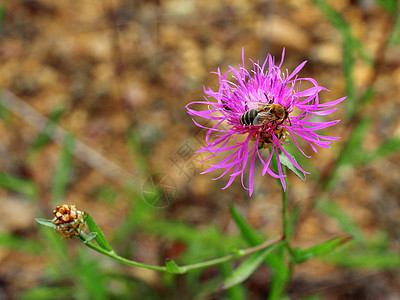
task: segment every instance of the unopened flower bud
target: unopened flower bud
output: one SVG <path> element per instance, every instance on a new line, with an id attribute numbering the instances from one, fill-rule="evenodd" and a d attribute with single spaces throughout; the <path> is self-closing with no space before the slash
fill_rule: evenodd
<path id="1" fill-rule="evenodd" d="M 56 207 L 53 211 L 55 216 L 52 220 L 52 222 L 56 227 L 55 231 L 60 234 L 61 234 L 64 239 L 68 238 L 72 238 L 76 235 L 79 235 L 85 227 L 84 216 L 84 212 L 77 210 L 75 205 L 68 205 L 64 204 L 64 205 Z"/>

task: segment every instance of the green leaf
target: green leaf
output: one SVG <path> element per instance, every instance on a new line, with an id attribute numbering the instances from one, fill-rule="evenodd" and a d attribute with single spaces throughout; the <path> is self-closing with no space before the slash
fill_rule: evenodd
<path id="1" fill-rule="evenodd" d="M 34 220 L 40 224 L 51 228 L 54 229 L 56 229 L 56 225 L 54 225 L 50 219 L 37 218 Z"/>
<path id="2" fill-rule="evenodd" d="M 239 255 L 240 257 L 241 250 L 235 247 L 234 247 L 230 249 L 230 251 L 232 254 Z"/>
<path id="3" fill-rule="evenodd" d="M 40 286 L 42 287 L 34 287 L 31 289 L 23 292 L 18 295 L 18 299 L 21 300 L 54 300 L 56 296 L 59 299 L 71 299 L 71 295 L 73 294 L 73 288 L 70 286 L 62 287 L 64 286 L 56 287 Z"/>
<path id="4" fill-rule="evenodd" d="M 346 33 L 350 31 L 349 25 L 348 24 L 345 20 L 340 13 L 339 13 L 331 6 L 323 0 L 315 0 L 313 1 L 325 15 L 331 23 L 335 28 L 343 33 Z"/>
<path id="5" fill-rule="evenodd" d="M 91 241 L 97 237 L 97 232 L 90 232 L 90 234 L 85 237 L 87 238 L 83 241 L 84 243 L 85 244 Z"/>
<path id="6" fill-rule="evenodd" d="M 71 257 L 71 252 L 67 248 L 67 244 L 65 240 L 61 238 L 60 234 L 55 234 L 54 230 L 47 230 L 49 229 L 42 226 L 38 228 L 43 238 L 43 242 L 45 245 L 46 249 L 51 249 L 51 254 L 48 258 L 51 263 L 51 268 L 55 268 L 59 269 L 59 266 L 64 266 L 66 273 L 70 272 L 72 267 L 70 264 L 73 259 Z"/>
<path id="7" fill-rule="evenodd" d="M 345 251 L 344 253 L 332 254 L 324 258 L 324 260 L 342 266 L 351 268 L 376 270 L 397 269 L 400 267 L 400 257 L 398 252 L 382 251 L 383 250 L 375 251 L 365 250 L 367 251 L 359 252 L 360 253 Z"/>
<path id="8" fill-rule="evenodd" d="M 178 241 L 188 246 L 185 252 L 181 255 L 180 259 L 182 263 L 189 264 L 192 262 L 194 257 L 209 258 L 217 256 L 221 253 L 228 253 L 233 247 L 244 248 L 245 244 L 239 236 L 225 236 L 218 227 L 213 224 L 210 224 L 200 230 L 193 226 L 186 223 L 168 220 L 162 220 L 159 214 L 154 215 L 153 211 L 150 216 L 141 222 L 141 228 L 144 228 L 149 234 L 156 235 L 165 240 Z M 146 204 L 145 201 L 138 201 Z M 223 239 L 224 243 L 220 243 Z"/>
<path id="9" fill-rule="evenodd" d="M 376 150 L 371 152 L 365 151 L 360 151 L 362 152 L 357 151 L 357 155 L 355 154 L 353 155 L 354 157 L 352 161 L 353 166 L 354 165 L 361 164 L 359 165 L 368 164 L 376 160 L 385 157 L 394 153 L 398 153 L 400 150 L 400 139 L 395 137 L 396 138 L 391 138 L 384 141 Z"/>
<path id="10" fill-rule="evenodd" d="M 75 282 L 79 283 L 80 289 L 85 292 L 79 296 L 73 297 L 76 298 L 92 299 L 101 300 L 108 300 L 111 298 L 110 291 L 107 286 L 107 283 L 105 275 L 104 269 L 100 267 L 99 261 L 88 252 L 81 248 L 79 248 L 77 257 L 74 264 L 71 263 L 72 270 L 70 271 L 74 272 L 74 276 Z"/>
<path id="11" fill-rule="evenodd" d="M 289 277 L 289 271 L 285 264 L 283 257 L 273 252 L 269 252 L 264 258 L 264 261 L 271 270 L 272 276 L 271 280 L 270 299 L 280 299 L 284 286 Z M 247 241 L 249 245 L 253 246 L 257 246 L 263 242 L 261 237 L 254 231 L 248 223 L 243 217 L 236 209 L 233 205 L 230 208 L 231 214 L 243 237 Z"/>
<path id="12" fill-rule="evenodd" d="M 364 152 L 358 150 L 361 149 L 361 145 L 364 139 L 365 135 L 368 131 L 371 125 L 371 121 L 369 118 L 363 117 L 357 124 L 353 130 L 351 135 L 347 141 L 345 147 L 342 152 L 341 152 L 337 162 L 338 166 L 337 167 L 348 164 L 354 164 L 362 161 L 365 155 L 371 156 L 369 155 L 371 154 Z"/>
<path id="13" fill-rule="evenodd" d="M 287 299 L 284 295 L 286 286 L 290 279 L 290 272 L 286 264 L 286 247 L 281 247 L 276 249 L 274 252 L 267 256 L 268 262 L 268 266 L 270 266 L 271 270 L 270 288 L 268 298 L 270 300 L 276 300 Z M 275 265 L 270 264 L 272 260 Z M 270 256 L 273 254 L 273 257 Z"/>
<path id="14" fill-rule="evenodd" d="M 102 186 L 98 186 L 100 187 L 96 187 L 93 193 L 94 194 L 93 196 L 100 200 L 108 203 L 112 203 L 117 196 L 118 194 L 118 192 L 114 189 L 110 187 Z"/>
<path id="15" fill-rule="evenodd" d="M 390 138 L 392 139 L 388 139 L 381 144 L 374 154 L 374 158 L 379 158 L 384 157 L 390 154 L 396 153 L 400 151 L 400 138 Z"/>
<path id="16" fill-rule="evenodd" d="M 4 19 L 6 13 L 6 9 L 7 10 L 5 5 L 1 5 L 0 8 L 0 28 L 2 27 Z"/>
<path id="17" fill-rule="evenodd" d="M 53 134 L 56 128 L 57 124 L 61 118 L 64 112 L 64 109 L 59 109 L 52 112 L 49 117 L 49 121 L 46 124 L 43 129 L 38 135 L 32 144 L 29 150 L 30 153 L 36 152 L 42 148 L 46 145 L 51 141 L 51 137 Z"/>
<path id="18" fill-rule="evenodd" d="M 246 292 L 247 292 L 244 286 L 239 285 L 235 285 L 227 290 L 228 299 L 235 300 L 247 299 L 246 298 Z M 227 263 L 220 264 L 220 271 L 223 278 L 226 278 L 231 275 L 233 271 L 232 265 L 233 264 L 225 262 Z M 213 290 L 212 292 L 215 293 L 215 291 L 220 284 L 218 284 Z M 220 279 L 218 279 L 219 281 L 220 283 Z"/>
<path id="19" fill-rule="evenodd" d="M 374 97 L 375 95 L 375 91 L 373 87 L 374 86 L 368 86 L 370 87 L 366 87 L 366 89 L 363 93 L 361 97 L 360 102 L 361 104 L 365 105 L 369 104 Z"/>
<path id="20" fill-rule="evenodd" d="M 61 203 L 64 196 L 68 181 L 70 172 L 72 168 L 73 153 L 74 143 L 74 138 L 71 134 L 66 134 L 64 138 L 63 146 L 60 158 L 58 162 L 54 173 L 52 187 L 52 195 L 53 203 L 57 204 Z"/>
<path id="21" fill-rule="evenodd" d="M 279 153 L 279 159 L 281 163 L 282 164 L 292 171 L 292 172 L 302 180 L 305 181 L 306 177 L 304 173 L 297 168 L 289 159 L 285 154 L 281 153 Z M 289 153 L 287 153 L 293 160 L 297 163 L 296 159 Z"/>
<path id="22" fill-rule="evenodd" d="M 114 252 L 113 248 L 110 246 L 101 230 L 90 215 L 89 214 L 85 212 L 85 220 L 91 233 L 97 233 L 96 237 L 94 238 L 98 245 L 105 250 L 109 252 Z"/>
<path id="23" fill-rule="evenodd" d="M 345 79 L 347 100 L 346 101 L 346 113 L 348 118 L 353 118 L 357 112 L 359 101 L 357 101 L 357 89 L 354 80 L 354 70 L 357 52 L 363 59 L 365 61 L 371 65 L 373 65 L 374 61 L 365 49 L 360 41 L 356 38 L 354 36 L 349 25 L 339 12 L 338 12 L 324 0 L 313 0 L 313 1 L 325 15 L 334 27 L 341 33 L 343 41 L 342 47 L 343 59 L 343 70 Z"/>
<path id="24" fill-rule="evenodd" d="M 352 57 L 356 51 L 360 54 L 364 61 L 365 61 L 372 65 L 374 62 L 372 58 L 368 53 L 365 48 L 360 41 L 360 40 L 355 37 L 352 33 L 350 26 L 339 12 L 338 12 L 330 5 L 324 0 L 313 0 L 317 7 L 324 13 L 327 18 L 331 23 L 341 34 L 344 42 L 350 51 Z M 348 52 L 343 52 L 344 55 L 348 54 Z"/>
<path id="25" fill-rule="evenodd" d="M 148 162 L 147 155 L 149 155 L 152 151 L 151 147 L 148 143 L 146 144 L 143 140 L 139 134 L 139 132 L 135 130 L 132 130 L 127 136 L 127 144 L 132 152 L 133 156 L 134 154 L 135 166 L 136 168 L 139 173 L 144 174 L 147 172 L 148 166 Z"/>
<path id="26" fill-rule="evenodd" d="M 10 233 L 0 233 L 0 247 L 8 248 L 11 249 L 19 251 L 17 252 L 36 253 L 42 253 L 43 249 L 43 245 L 37 240 L 30 240 L 25 237 L 21 237 Z"/>
<path id="27" fill-rule="evenodd" d="M 281 280 L 288 278 L 289 272 L 289 271 L 285 264 L 283 257 L 275 253 L 271 252 L 265 259 L 266 264 L 270 267 L 276 277 L 280 279 Z"/>
<path id="28" fill-rule="evenodd" d="M 357 107 L 356 87 L 354 80 L 354 71 L 356 59 L 355 56 L 355 49 L 354 44 L 349 35 L 345 35 L 344 42 L 342 46 L 343 60 L 343 70 L 345 79 L 346 87 L 345 91 L 347 98 L 345 103 L 346 107 L 346 113 L 348 118 L 350 119 L 354 117 L 356 113 Z"/>
<path id="29" fill-rule="evenodd" d="M 36 198 L 38 194 L 39 190 L 39 187 L 33 182 L 26 179 L 21 179 L 5 173 L 0 173 L 0 186 L 9 190 L 20 193 L 29 197 Z"/>
<path id="30" fill-rule="evenodd" d="M 396 18 L 396 21 L 393 28 L 391 35 L 389 39 L 388 44 L 392 46 L 395 46 L 400 44 L 400 14 L 398 14 Z"/>
<path id="31" fill-rule="evenodd" d="M 167 269 L 167 272 L 174 274 L 182 274 L 186 271 L 183 270 L 178 266 L 174 260 L 170 259 L 168 259 L 167 261 L 166 259 L 165 265 Z"/>
<path id="32" fill-rule="evenodd" d="M 378 4 L 390 14 L 394 15 L 393 16 L 397 13 L 398 5 L 398 0 L 376 0 L 374 1 Z"/>
<path id="33" fill-rule="evenodd" d="M 0 87 L 0 118 L 6 122 L 7 123 L 9 123 L 11 119 L 11 116 L 9 112 L 4 105 L 2 98 L 2 91 Z M 2 21 L 2 9 L 0 6 L 0 24 Z"/>
<path id="34" fill-rule="evenodd" d="M 243 217 L 236 209 L 233 205 L 230 208 L 231 214 L 243 237 L 249 245 L 254 246 L 260 245 L 263 241 L 261 237 L 254 231 L 248 223 Z M 289 271 L 284 262 L 283 258 L 276 254 L 271 251 L 265 258 L 265 262 L 272 271 L 273 275 L 273 279 L 277 283 L 276 288 L 283 285 L 279 283 L 285 282 L 288 277 Z"/>
<path id="35" fill-rule="evenodd" d="M 359 242 L 364 243 L 365 238 L 362 232 L 358 226 L 335 202 L 326 200 L 321 198 L 317 203 L 317 208 L 338 221 L 339 225 L 349 234 L 353 236 Z"/>
<path id="36" fill-rule="evenodd" d="M 267 255 L 275 247 L 271 247 L 253 254 L 247 259 L 237 268 L 233 271 L 231 275 L 225 279 L 223 284 L 218 288 L 219 291 L 227 289 L 241 283 L 251 276 L 264 260 Z"/>
<path id="37" fill-rule="evenodd" d="M 298 249 L 300 248 L 293 249 L 293 254 L 291 258 L 292 262 L 297 264 L 301 264 L 310 259 L 319 256 L 326 255 L 334 250 L 338 247 L 351 240 L 353 238 L 350 236 L 345 236 L 343 237 L 339 237 L 316 245 L 304 250 Z"/>
<path id="38" fill-rule="evenodd" d="M 230 211 L 233 219 L 239 230 L 240 230 L 241 234 L 246 241 L 252 246 L 256 246 L 262 243 L 263 241 L 261 237 L 256 233 L 242 216 L 237 210 L 234 205 L 230 205 Z"/>

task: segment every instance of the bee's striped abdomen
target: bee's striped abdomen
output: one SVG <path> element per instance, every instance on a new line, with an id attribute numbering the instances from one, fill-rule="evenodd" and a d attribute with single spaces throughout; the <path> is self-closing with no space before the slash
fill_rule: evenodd
<path id="1" fill-rule="evenodd" d="M 248 110 L 240 116 L 240 123 L 244 125 L 252 125 L 254 120 L 256 117 L 258 113 L 257 109 L 252 109 Z"/>

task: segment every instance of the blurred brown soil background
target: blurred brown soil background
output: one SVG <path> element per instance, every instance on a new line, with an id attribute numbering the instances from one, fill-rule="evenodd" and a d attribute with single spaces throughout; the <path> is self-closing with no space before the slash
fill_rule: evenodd
<path id="1" fill-rule="evenodd" d="M 202 228 L 212 222 L 228 235 L 237 233 L 229 212 L 229 205 L 235 204 L 254 228 L 271 236 L 280 235 L 280 189 L 272 178 L 256 176 L 255 193 L 250 199 L 237 180 L 228 190 L 221 190 L 227 180 L 211 181 L 216 174 L 199 175 L 209 162 L 194 167 L 191 160 L 184 166 L 175 164 L 174 159 L 201 147 L 201 134 L 186 112 L 185 104 L 203 99 L 203 86 L 218 89 L 217 76 L 209 73 L 221 68 L 222 72 L 241 63 L 242 46 L 247 58 L 263 60 L 269 52 L 280 62 L 282 48 L 286 49 L 284 67 L 291 71 L 304 60 L 309 61 L 300 73 L 300 77 L 312 77 L 332 92 L 321 92 L 320 101 L 334 100 L 345 95 L 345 82 L 343 77 L 341 35 L 310 0 L 282 1 L 186 1 L 180 0 L 158 1 L 74 1 L 25 0 L 8 2 L 6 15 L 1 30 L 0 59 L 0 86 L 31 106 L 38 114 L 47 117 L 56 109 L 66 109 L 58 125 L 101 156 L 94 157 L 81 149 L 74 159 L 74 166 L 64 200 L 90 213 L 108 235 L 120 225 L 132 204 L 117 196 L 110 204 L 93 197 L 94 191 L 101 186 L 111 186 L 117 190 L 128 180 L 140 191 L 147 176 L 156 173 L 167 174 L 176 185 L 177 196 L 172 204 L 164 208 L 165 218 L 177 220 Z M 376 95 L 364 113 L 370 114 L 373 124 L 363 143 L 364 151 L 372 150 L 389 136 L 399 136 L 400 52 L 399 47 L 385 49 L 384 53 L 377 53 L 386 39 L 388 28 L 388 15 L 377 5 L 369 1 L 328 1 L 348 21 L 355 36 L 360 39 L 372 57 L 381 55 L 379 73 L 374 75 L 372 68 L 361 61 L 356 61 L 354 81 L 361 92 L 374 83 Z M 0 122 L 0 168 L 2 172 L 34 181 L 41 187 L 39 206 L 5 190 L 0 190 L 1 207 L 0 230 L 31 239 L 39 237 L 33 217 L 44 215 L 50 219 L 52 209 L 50 187 L 61 149 L 55 142 L 50 143 L 33 157 L 26 157 L 27 151 L 39 132 L 28 120 L 29 116 L 12 114 L 12 123 Z M 341 169 L 335 189 L 328 195 L 362 228 L 367 237 L 379 230 L 387 233 L 393 250 L 399 250 L 399 232 L 400 156 L 396 154 L 366 165 Z M 326 299 L 400 299 L 400 277 L 397 271 L 366 271 L 341 268 L 315 259 L 296 268 L 291 290 L 293 299 L 319 293 Z M 15 298 L 20 292 L 38 285 L 47 257 L 0 248 L 0 294 Z M 304 217 L 294 240 L 294 246 L 308 247 L 340 235 L 343 231 L 334 219 L 314 209 Z M 307 148 L 306 153 L 311 154 L 310 165 L 321 172 L 328 169 L 346 139 L 349 121 L 345 119 L 345 104 L 341 103 L 337 112 L 325 119 L 344 119 L 339 124 L 325 131 L 326 135 L 343 136 L 329 149 L 322 149 L 316 154 Z M 312 177 L 303 182 L 290 173 L 289 203 L 309 207 L 318 180 Z M 158 263 L 165 250 L 163 242 L 144 234 L 136 238 L 146 249 L 136 254 L 136 259 L 149 263 Z M 268 270 L 262 266 L 249 281 L 254 300 L 265 294 Z M 143 159 L 133 154 L 127 143 L 127 135 L 133 131 L 140 140 L 146 167 L 141 167 Z M 157 274 L 137 271 L 135 276 L 141 276 L 157 287 Z M 262 173 L 259 165 L 256 174 Z"/>

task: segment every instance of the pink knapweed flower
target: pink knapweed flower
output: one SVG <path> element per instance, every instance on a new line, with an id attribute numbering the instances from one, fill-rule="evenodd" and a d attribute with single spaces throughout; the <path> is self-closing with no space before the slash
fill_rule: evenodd
<path id="1" fill-rule="evenodd" d="M 250 71 L 245 70 L 244 53 L 242 51 L 242 65 L 237 69 L 230 66 L 230 70 L 223 75 L 218 68 L 219 86 L 218 91 L 204 89 L 206 101 L 197 101 L 190 103 L 186 106 L 189 114 L 211 120 L 205 124 L 210 126 L 202 125 L 193 120 L 197 126 L 208 130 L 206 137 L 207 145 L 197 152 L 211 152 L 207 160 L 221 153 L 226 153 L 226 157 L 202 173 L 206 173 L 219 169 L 223 170 L 222 175 L 213 179 L 218 179 L 230 172 L 230 177 L 224 189 L 230 186 L 235 178 L 240 175 L 243 187 L 252 195 L 253 189 L 254 168 L 257 158 L 261 161 L 263 167 L 262 175 L 269 174 L 273 177 L 280 179 L 284 189 L 286 189 L 284 177 L 280 162 L 279 153 L 286 156 L 291 163 L 300 171 L 307 174 L 285 150 L 283 146 L 287 144 L 289 140 L 293 142 L 303 155 L 307 156 L 298 145 L 297 139 L 301 139 L 308 143 L 316 153 L 318 147 L 329 148 L 329 143 L 340 138 L 324 136 L 315 131 L 334 125 L 340 121 L 314 122 L 310 120 L 314 115 L 328 115 L 336 110 L 333 106 L 343 101 L 345 97 L 325 103 L 320 103 L 318 93 L 327 89 L 318 85 L 313 78 L 298 78 L 297 75 L 307 61 L 304 61 L 290 74 L 281 70 L 284 54 L 284 49 L 280 65 L 275 65 L 275 59 L 269 54 L 262 65 L 251 60 L 253 67 Z M 273 173 L 270 164 L 274 154 L 278 163 L 278 174 Z M 206 104 L 206 110 L 197 111 L 189 107 L 193 104 Z M 244 172 L 249 165 L 248 187 L 244 181 Z M 301 82 L 308 82 L 309 89 L 300 90 Z M 264 147 L 269 149 L 269 154 L 265 153 Z M 211 102 L 210 98 L 216 99 Z"/>

